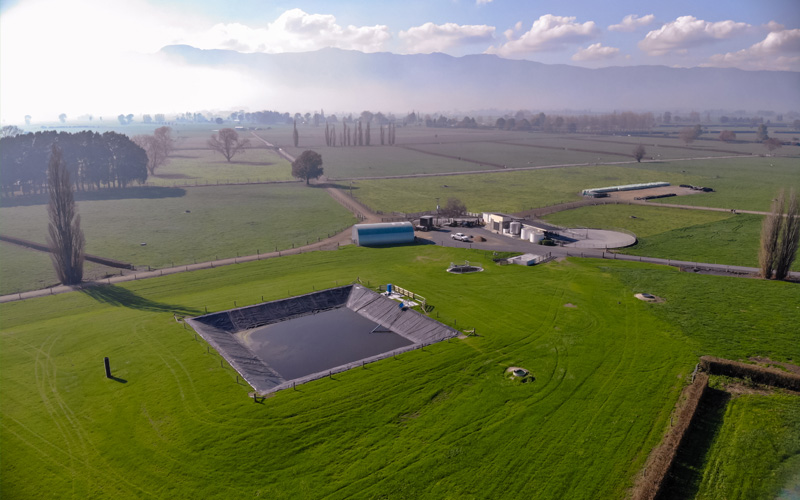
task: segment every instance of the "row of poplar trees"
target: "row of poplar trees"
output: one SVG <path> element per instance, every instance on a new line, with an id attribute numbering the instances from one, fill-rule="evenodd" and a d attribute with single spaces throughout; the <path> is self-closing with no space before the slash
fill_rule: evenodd
<path id="1" fill-rule="evenodd" d="M 353 126 L 348 126 L 348 123 L 342 122 L 342 129 L 337 136 L 336 126 L 327 122 L 325 128 L 325 140 L 326 146 L 332 147 L 341 146 L 370 146 L 372 141 L 370 122 L 366 123 L 365 129 L 360 120 Z M 396 136 L 396 128 L 395 124 L 391 123 L 384 127 L 381 123 L 379 130 L 379 137 L 380 145 L 394 145 Z M 295 120 L 293 132 L 293 142 L 295 147 L 299 147 L 299 135 Z"/>

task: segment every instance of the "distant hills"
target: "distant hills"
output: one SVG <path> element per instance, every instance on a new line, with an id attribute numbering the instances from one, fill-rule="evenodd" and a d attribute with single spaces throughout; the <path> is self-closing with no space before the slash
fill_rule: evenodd
<path id="1" fill-rule="evenodd" d="M 617 110 L 747 110 L 800 111 L 800 72 L 751 71 L 723 68 L 673 68 L 662 66 L 626 66 L 589 69 L 566 65 L 551 65 L 529 61 L 504 59 L 494 55 L 474 55 L 455 57 L 439 53 L 406 55 L 387 53 L 368 53 L 330 48 L 312 52 L 271 54 L 238 52 L 229 50 L 203 50 L 184 45 L 164 46 L 160 54 L 176 64 L 233 70 L 263 86 L 264 92 L 258 102 L 242 103 L 254 108 L 289 110 L 330 109 L 402 111 L 468 111 L 485 109 L 574 110 L 610 111 Z"/>

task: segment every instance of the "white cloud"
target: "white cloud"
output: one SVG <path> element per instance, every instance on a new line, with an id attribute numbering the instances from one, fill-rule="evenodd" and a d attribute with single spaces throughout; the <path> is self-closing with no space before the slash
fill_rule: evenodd
<path id="1" fill-rule="evenodd" d="M 581 42 L 596 36 L 598 32 L 596 25 L 593 21 L 582 23 L 576 23 L 574 17 L 555 16 L 547 13 L 534 22 L 530 30 L 518 36 L 516 36 L 522 25 L 518 23 L 518 30 L 509 30 L 505 32 L 508 42 L 497 47 L 492 46 L 485 53 L 497 54 L 504 57 L 520 56 L 534 52 L 553 50 L 557 50 L 568 44 Z"/>
<path id="2" fill-rule="evenodd" d="M 698 45 L 705 44 L 718 40 L 730 38 L 743 33 L 752 26 L 748 24 L 729 20 L 717 22 L 710 22 L 698 19 L 692 16 L 682 16 L 656 30 L 651 31 L 638 43 L 639 48 L 649 55 L 663 55 L 673 51 L 679 53 L 684 53 L 689 49 Z"/>
<path id="3" fill-rule="evenodd" d="M 265 28 L 255 28 L 238 23 L 217 24 L 206 31 L 187 37 L 186 42 L 200 48 L 225 48 L 245 52 L 259 52 L 272 53 L 310 51 L 328 47 L 357 50 L 365 52 L 377 52 L 385 49 L 385 44 L 391 37 L 388 27 L 383 25 L 357 27 L 350 25 L 345 27 L 337 24 L 335 16 L 324 14 L 309 14 L 300 9 L 295 8 L 285 12 Z"/>
<path id="4" fill-rule="evenodd" d="M 401 31 L 398 36 L 406 44 L 406 53 L 420 53 L 443 52 L 454 47 L 477 43 L 491 43 L 494 37 L 495 27 L 484 25 L 460 25 L 453 23 L 447 23 L 440 26 L 429 22 L 417 27 L 413 27 L 406 31 Z"/>
<path id="5" fill-rule="evenodd" d="M 483 5 L 491 3 L 494 0 L 476 0 L 476 4 L 479 5 Z"/>
<path id="6" fill-rule="evenodd" d="M 764 26 L 767 30 L 768 31 L 772 32 L 773 31 L 781 31 L 785 29 L 785 25 L 779 23 L 773 20 L 771 20 Z"/>
<path id="7" fill-rule="evenodd" d="M 573 55 L 571 59 L 574 61 L 593 61 L 609 59 L 613 58 L 618 55 L 620 49 L 618 48 L 604 46 L 600 43 L 596 43 L 584 48 L 580 49 L 577 53 Z"/>
<path id="8" fill-rule="evenodd" d="M 619 24 L 611 25 L 607 28 L 611 31 L 631 32 L 637 29 L 651 24 L 655 20 L 655 16 L 652 13 L 641 17 L 635 14 L 625 16 Z"/>
<path id="9" fill-rule="evenodd" d="M 754 70 L 769 70 L 800 71 L 800 28 L 791 30 L 773 31 L 767 34 L 766 38 L 746 49 L 712 56 L 704 66 L 731 67 Z"/>

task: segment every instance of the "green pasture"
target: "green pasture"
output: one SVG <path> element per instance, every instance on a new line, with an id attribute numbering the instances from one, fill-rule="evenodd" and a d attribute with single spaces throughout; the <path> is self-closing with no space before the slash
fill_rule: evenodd
<path id="1" fill-rule="evenodd" d="M 59 284 L 58 279 L 51 262 L 49 254 L 5 242 L 0 242 L 0 295 L 12 294 L 33 289 L 40 289 Z M 97 279 L 105 277 L 111 274 L 118 274 L 120 270 L 87 261 L 84 265 L 84 273 L 85 279 Z"/>
<path id="2" fill-rule="evenodd" d="M 692 184 L 701 181 L 701 177 L 675 171 L 667 172 L 635 166 L 613 166 L 605 165 L 477 174 L 438 177 L 355 181 L 353 185 L 353 195 L 374 210 L 410 212 L 435 210 L 437 197 L 443 206 L 449 197 L 460 198 L 471 212 L 487 211 L 516 212 L 561 203 L 582 200 L 580 193 L 581 189 L 631 183 L 665 181 L 675 184 L 687 183 Z"/>
<path id="3" fill-rule="evenodd" d="M 170 188 L 138 188 L 87 193 L 91 199 L 78 200 L 77 205 L 86 239 L 86 249 L 88 253 L 132 263 L 138 266 L 165 267 L 243 255 L 249 255 L 300 246 L 343 230 L 356 222 L 355 218 L 321 189 L 293 183 L 276 185 L 218 186 L 180 189 Z M 46 239 L 48 220 L 43 198 L 38 205 L 0 207 L 3 234 L 43 243 Z M 113 199 L 101 199 L 106 194 Z M 7 265 L 16 267 L 12 260 Z"/>
<path id="4" fill-rule="evenodd" d="M 449 143 L 420 145 L 414 147 L 431 153 L 467 159 L 481 163 L 491 163 L 509 168 L 520 168 L 534 166 L 573 164 L 589 164 L 625 161 L 633 161 L 629 151 L 626 155 L 604 152 L 588 152 L 565 149 L 552 149 L 514 143 L 488 142 L 466 142 L 464 143 Z M 489 169 L 498 167 L 483 167 Z"/>
<path id="5" fill-rule="evenodd" d="M 161 186 L 209 185 L 239 183 L 249 183 L 293 180 L 290 163 L 272 150 L 259 146 L 255 141 L 251 141 L 251 147 L 233 157 L 231 162 L 227 162 L 222 155 L 209 149 L 178 149 L 173 152 L 166 163 L 157 169 L 154 176 L 148 176 L 147 185 Z"/>
<path id="6" fill-rule="evenodd" d="M 715 222 L 737 217 L 731 213 L 714 211 L 692 210 L 654 206 L 619 204 L 610 204 L 582 207 L 550 214 L 544 217 L 546 221 L 564 227 L 581 227 L 601 229 L 613 229 L 618 228 L 633 232 L 639 238 L 646 238 L 670 231 L 697 225 Z"/>
<path id="7" fill-rule="evenodd" d="M 455 159 L 434 156 L 419 152 L 395 146 L 346 147 L 346 148 L 324 146 L 311 148 L 322 156 L 324 173 L 325 177 L 329 179 L 364 177 L 380 177 L 415 174 L 482 170 L 491 169 L 489 167 Z M 291 148 L 285 148 L 290 155 L 297 157 L 307 148 Z"/>
<path id="8" fill-rule="evenodd" d="M 732 398 L 727 405 L 718 431 L 707 453 L 701 482 L 696 496 L 697 500 L 772 498 L 790 498 L 800 490 L 800 437 L 797 432 L 800 427 L 800 399 L 797 395 L 781 394 L 766 395 L 756 394 L 745 394 Z"/>
<path id="9" fill-rule="evenodd" d="M 565 227 L 585 227 L 603 229 L 622 229 L 633 232 L 639 241 L 633 246 L 616 251 L 620 253 L 686 261 L 717 263 L 737 266 L 758 267 L 758 252 L 763 216 L 723 212 L 681 209 L 656 206 L 628 205 L 598 205 L 559 212 L 545 217 L 548 222 Z M 800 271 L 800 262 L 796 261 L 792 268 Z"/>
<path id="10" fill-rule="evenodd" d="M 782 302 L 800 303 L 797 288 L 781 283 L 682 274 L 662 267 L 630 263 L 571 259 L 533 268 L 492 265 L 484 252 L 425 245 L 390 249 L 344 248 L 171 276 L 0 305 L 0 381 L 3 385 L 0 476 L 5 497 L 219 498 L 354 498 L 625 498 L 648 453 L 667 429 L 672 408 L 696 361 L 697 352 L 738 357 L 780 350 L 775 359 L 796 356 L 798 348 L 784 322 L 800 323 L 800 309 L 773 314 Z M 173 318 L 173 313 L 190 315 L 279 298 L 352 281 L 356 276 L 372 286 L 390 281 L 426 296 L 441 321 L 476 330 L 479 336 L 445 342 L 275 394 L 259 405 L 247 398 L 248 387 L 237 383 L 234 371 Z M 746 293 L 753 313 L 732 324 L 716 324 L 716 309 L 682 296 L 687 289 L 717 293 L 716 301 L 726 304 Z M 444 272 L 449 263 L 466 259 L 487 264 L 483 273 L 459 276 Z M 512 383 L 502 373 L 512 365 L 530 368 L 536 379 L 528 384 Z M 643 287 L 666 298 L 665 304 L 649 305 L 632 298 Z M 688 315 L 704 325 L 704 335 L 695 336 L 680 319 Z M 729 344 L 729 337 L 760 335 L 758 344 Z M 102 357 L 109 356 L 115 380 L 103 378 Z"/>
<path id="11" fill-rule="evenodd" d="M 651 150 L 657 154 L 662 154 L 662 159 L 683 158 L 727 156 L 732 155 L 762 155 L 770 152 L 763 144 L 755 142 L 745 142 L 755 139 L 742 136 L 743 141 L 728 143 L 718 140 L 719 130 L 715 133 L 704 133 L 699 139 L 687 144 L 677 136 L 661 137 L 657 135 L 645 136 L 625 135 L 603 136 L 587 136 L 581 140 L 598 145 L 615 144 L 619 146 L 626 145 L 630 147 L 641 144 L 648 150 L 648 157 Z M 795 147 L 786 147 L 780 150 L 781 154 L 790 153 L 797 154 Z"/>
<path id="12" fill-rule="evenodd" d="M 705 275 L 697 279 L 695 274 L 680 272 L 675 268 L 614 266 L 605 268 L 617 279 L 634 292 L 649 292 L 666 300 L 651 310 L 653 314 L 681 331 L 697 357 L 709 355 L 738 360 L 756 356 L 797 364 L 800 359 L 800 344 L 797 340 L 797 326 L 800 313 L 800 288 L 795 283 L 743 278 L 733 278 Z"/>
<path id="13" fill-rule="evenodd" d="M 800 159 L 796 157 L 744 157 L 729 159 L 642 163 L 637 165 L 637 169 L 648 169 L 669 175 L 678 173 L 690 176 L 696 180 L 689 184 L 711 187 L 716 192 L 656 200 L 652 200 L 655 203 L 677 204 L 746 210 L 768 211 L 779 189 L 793 187 L 800 191 Z"/>
<path id="14" fill-rule="evenodd" d="M 694 426 L 686 437 L 686 446 L 678 453 L 674 470 L 676 474 L 668 484 L 667 496 L 671 498 L 720 499 L 793 499 L 800 490 L 800 425 L 800 397 L 777 390 L 758 394 L 745 380 L 712 377 L 711 386 L 698 410 Z M 739 389 L 732 393 L 725 391 L 725 383 L 720 379 L 738 382 Z"/>

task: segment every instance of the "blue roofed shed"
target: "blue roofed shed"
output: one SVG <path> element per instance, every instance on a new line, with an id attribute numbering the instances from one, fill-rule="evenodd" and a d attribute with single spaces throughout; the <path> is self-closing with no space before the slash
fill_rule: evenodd
<path id="1" fill-rule="evenodd" d="M 415 238 L 413 225 L 409 222 L 392 222 L 390 223 L 358 224 L 353 226 L 352 231 L 352 239 L 354 243 L 359 246 L 386 245 L 409 243 L 414 242 Z"/>

